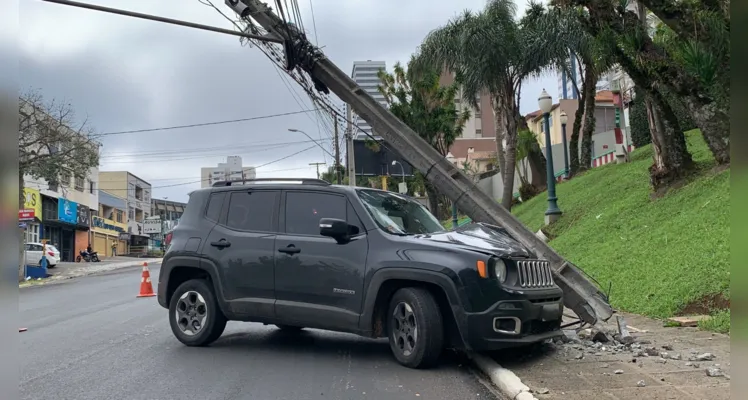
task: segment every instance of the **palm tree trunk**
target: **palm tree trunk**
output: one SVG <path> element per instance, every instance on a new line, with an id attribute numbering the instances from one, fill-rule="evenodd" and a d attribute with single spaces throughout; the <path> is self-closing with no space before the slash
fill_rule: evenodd
<path id="1" fill-rule="evenodd" d="M 499 108 L 497 100 L 492 99 L 493 112 L 495 120 L 495 137 L 497 152 L 497 158 L 499 166 L 499 172 L 503 181 L 505 175 L 506 167 L 505 154 L 503 146 L 504 132 L 506 126 L 503 120 L 500 107 Z"/>
<path id="2" fill-rule="evenodd" d="M 434 186 L 429 182 L 425 180 L 424 184 L 426 193 L 428 198 L 429 208 L 432 214 L 440 220 L 439 197 L 438 192 Z"/>
<path id="3" fill-rule="evenodd" d="M 582 135 L 582 144 L 578 170 L 583 171 L 589 169 L 592 163 L 592 136 L 594 132 L 596 123 L 595 114 L 595 94 L 597 77 L 590 62 L 586 64 L 583 88 L 585 101 L 584 106 L 584 121 Z"/>
<path id="4" fill-rule="evenodd" d="M 569 175 L 571 178 L 579 171 L 580 167 L 579 137 L 584 115 L 586 101 L 585 94 L 586 86 L 583 86 L 583 90 L 579 100 L 577 109 L 575 113 L 569 145 L 570 168 Z"/>
<path id="5" fill-rule="evenodd" d="M 517 135 L 517 119 L 515 115 L 515 108 L 513 104 L 505 106 L 501 106 L 505 121 L 506 132 L 505 165 L 507 166 L 503 178 L 503 183 L 502 204 L 507 210 L 511 210 L 514 197 L 514 188 L 516 157 Z"/>

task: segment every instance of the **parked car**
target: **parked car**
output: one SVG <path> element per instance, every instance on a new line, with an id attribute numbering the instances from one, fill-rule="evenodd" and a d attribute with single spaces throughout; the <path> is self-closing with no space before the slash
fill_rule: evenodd
<path id="1" fill-rule="evenodd" d="M 42 243 L 26 243 L 25 249 L 26 251 L 26 265 L 40 265 L 43 252 L 47 258 L 48 268 L 53 268 L 60 262 L 61 258 L 60 251 L 55 246 L 48 244 L 46 246 L 46 253 L 44 253 L 44 246 Z"/>
<path id="2" fill-rule="evenodd" d="M 352 333 L 369 337 L 387 337 L 397 362 L 416 369 L 435 364 L 445 347 L 476 351 L 528 345 L 561 335 L 562 291 L 554 282 L 549 263 L 538 258 L 501 228 L 485 224 L 471 224 L 448 232 L 422 204 L 406 196 L 381 190 L 333 185 L 321 180 L 273 180 L 255 180 L 243 185 L 226 181 L 192 192 L 180 224 L 175 228 L 160 270 L 157 294 L 160 306 L 169 309 L 168 317 L 174 336 L 186 346 L 204 346 L 220 338 L 228 320 L 273 324 L 286 331 L 314 328 Z"/>

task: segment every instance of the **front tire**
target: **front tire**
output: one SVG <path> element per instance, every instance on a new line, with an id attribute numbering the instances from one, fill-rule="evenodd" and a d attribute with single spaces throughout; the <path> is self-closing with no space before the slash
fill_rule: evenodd
<path id="1" fill-rule="evenodd" d="M 172 332 L 179 341 L 188 346 L 206 346 L 218 339 L 224 331 L 227 321 L 219 307 L 213 289 L 204 279 L 194 279 L 182 283 L 176 290 L 171 298 L 169 308 L 169 319 Z"/>
<path id="2" fill-rule="evenodd" d="M 433 366 L 438 360 L 443 350 L 444 332 L 441 312 L 433 296 L 427 289 L 409 287 L 398 290 L 392 297 L 389 304 L 387 318 L 388 324 L 387 329 L 391 351 L 399 363 L 407 367 L 419 369 Z"/>

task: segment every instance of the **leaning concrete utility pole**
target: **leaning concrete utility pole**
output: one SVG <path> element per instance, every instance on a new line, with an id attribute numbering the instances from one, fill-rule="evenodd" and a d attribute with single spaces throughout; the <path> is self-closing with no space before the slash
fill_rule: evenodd
<path id="1" fill-rule="evenodd" d="M 592 324 L 611 318 L 613 311 L 604 294 L 585 276 L 581 270 L 563 258 L 521 223 L 517 218 L 474 185 L 469 178 L 366 92 L 346 74 L 336 66 L 293 25 L 287 24 L 271 11 L 267 5 L 257 0 L 225 0 L 226 4 L 249 24 L 257 23 L 271 34 L 284 39 L 288 70 L 299 68 L 311 75 L 317 90 L 326 93 L 333 92 L 346 103 L 378 133 L 430 182 L 475 221 L 501 227 L 528 248 L 533 249 L 539 257 L 549 261 L 554 272 L 555 283 L 564 291 L 564 303 L 586 322 Z"/>

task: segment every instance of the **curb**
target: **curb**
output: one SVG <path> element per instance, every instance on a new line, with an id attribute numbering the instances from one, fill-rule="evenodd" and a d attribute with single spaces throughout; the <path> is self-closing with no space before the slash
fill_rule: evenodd
<path id="1" fill-rule="evenodd" d="M 45 279 L 43 283 L 32 285 L 19 286 L 19 290 L 28 289 L 34 287 L 41 287 L 65 283 L 78 278 L 93 276 L 106 275 L 116 273 L 121 270 L 130 268 L 141 267 L 145 259 L 141 259 L 140 261 L 130 261 L 110 264 L 106 266 L 108 268 L 85 274 L 68 276 L 54 275 Z M 149 258 L 147 262 L 158 263 L 162 262 L 162 258 Z"/>
<path id="2" fill-rule="evenodd" d="M 502 367 L 489 357 L 475 353 L 469 355 L 469 357 L 480 370 L 487 375 L 492 383 L 499 389 L 500 393 L 512 400 L 538 400 L 531 392 L 529 387 L 522 383 L 520 379 L 511 371 Z"/>

